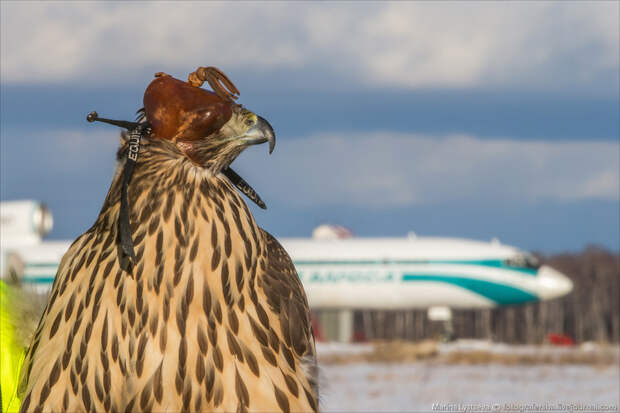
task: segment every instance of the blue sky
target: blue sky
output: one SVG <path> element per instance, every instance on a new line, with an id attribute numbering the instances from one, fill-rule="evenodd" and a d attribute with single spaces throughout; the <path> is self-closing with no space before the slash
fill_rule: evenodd
<path id="1" fill-rule="evenodd" d="M 589 243 L 620 250 L 620 177 L 619 6 L 617 2 L 570 2 L 310 3 L 179 3 L 1 2 L 1 199 L 31 198 L 46 201 L 56 218 L 52 238 L 73 238 L 94 222 L 112 177 L 119 132 L 110 126 L 86 124 L 84 117 L 92 109 L 107 117 L 129 119 L 141 104 L 142 95 L 154 72 L 163 71 L 183 79 L 198 66 L 214 65 L 225 71 L 241 91 L 240 103 L 267 118 L 277 131 L 278 143 L 271 157 L 263 147 L 249 148 L 233 165 L 267 201 L 268 211 L 253 208 L 257 222 L 278 236 L 308 236 L 314 226 L 326 222 L 345 225 L 361 236 L 399 236 L 408 233 L 487 239 L 495 237 L 506 243 L 543 252 L 578 250 Z"/>

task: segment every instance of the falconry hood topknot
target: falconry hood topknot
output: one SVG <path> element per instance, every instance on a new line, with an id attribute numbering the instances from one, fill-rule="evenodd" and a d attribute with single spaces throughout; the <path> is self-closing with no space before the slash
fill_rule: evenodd
<path id="1" fill-rule="evenodd" d="M 26 356 L 20 378 L 21 411 L 316 411 L 318 407 L 315 348 L 306 296 L 289 256 L 272 235 L 258 227 L 238 190 L 264 208 L 264 203 L 251 187 L 229 165 L 249 145 L 269 142 L 271 152 L 275 144 L 275 134 L 267 121 L 235 103 L 239 93 L 233 83 L 217 68 L 207 67 L 190 74 L 188 83 L 160 73 L 146 89 L 138 123 L 105 120 L 92 113 L 88 120 L 103 120 L 130 129 L 119 147 L 117 171 L 95 224 L 73 243 L 61 261 L 47 305 Z M 199 88 L 205 80 L 214 92 Z"/>

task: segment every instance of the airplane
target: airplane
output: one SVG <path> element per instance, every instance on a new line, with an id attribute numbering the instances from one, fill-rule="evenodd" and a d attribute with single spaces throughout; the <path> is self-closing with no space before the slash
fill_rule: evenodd
<path id="1" fill-rule="evenodd" d="M 451 309 L 466 309 L 489 308 L 547 300 L 563 296 L 572 290 L 573 285 L 568 277 L 547 265 L 540 265 L 534 256 L 517 248 L 501 244 L 496 238 L 488 242 L 454 238 L 420 237 L 413 233 L 401 238 L 356 238 L 344 227 L 322 225 L 313 230 L 313 238 L 284 238 L 279 240 L 291 257 L 304 287 L 311 309 L 339 310 L 342 315 L 340 325 L 352 325 L 352 309 L 427 309 L 430 320 L 451 321 Z M 51 230 L 53 220 L 51 214 L 44 205 L 35 201 L 12 201 L 0 203 L 2 226 L 0 268 L 2 277 L 15 277 L 23 284 L 44 293 L 50 289 L 61 258 L 70 245 L 71 241 L 42 241 L 45 234 Z"/>
<path id="2" fill-rule="evenodd" d="M 357 238 L 328 235 L 329 227 L 322 226 L 317 228 L 313 239 L 280 239 L 281 243 L 291 256 L 307 293 L 310 305 L 315 308 L 372 309 L 405 309 L 444 306 L 461 309 L 470 308 L 487 308 L 553 299 L 564 295 L 572 290 L 572 283 L 565 275 L 546 265 L 541 266 L 533 255 L 510 246 L 503 245 L 496 239 L 486 242 L 455 238 L 419 237 L 412 233 L 403 238 Z"/>

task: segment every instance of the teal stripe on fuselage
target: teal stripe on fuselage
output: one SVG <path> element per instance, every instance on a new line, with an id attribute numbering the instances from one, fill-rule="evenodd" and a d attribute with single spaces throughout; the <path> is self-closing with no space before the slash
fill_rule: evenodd
<path id="1" fill-rule="evenodd" d="M 55 277 L 52 275 L 47 276 L 43 275 L 41 276 L 25 276 L 21 278 L 21 282 L 25 283 L 40 284 L 53 284 Z"/>
<path id="2" fill-rule="evenodd" d="M 480 295 L 493 301 L 500 305 L 515 304 L 519 304 L 538 300 L 537 296 L 523 290 L 510 286 L 489 281 L 464 277 L 449 275 L 406 274 L 402 276 L 402 282 L 409 282 L 424 281 L 448 283 L 468 290 Z M 53 284 L 54 280 L 54 275 L 47 276 L 26 276 L 22 278 L 22 282 L 33 284 Z"/>
<path id="3" fill-rule="evenodd" d="M 534 276 L 537 274 L 538 270 L 535 268 L 509 266 L 502 260 L 497 259 L 481 260 L 400 260 L 389 259 L 385 260 L 294 260 L 294 266 L 316 266 L 323 265 L 325 266 L 332 265 L 417 265 L 436 264 L 455 265 L 464 265 L 479 266 L 497 268 L 518 272 Z"/>
<path id="4" fill-rule="evenodd" d="M 507 285 L 485 280 L 449 275 L 406 274 L 401 278 L 405 282 L 438 282 L 450 284 L 466 289 L 482 296 L 500 305 L 520 304 L 539 300 L 537 296 L 518 288 Z"/>

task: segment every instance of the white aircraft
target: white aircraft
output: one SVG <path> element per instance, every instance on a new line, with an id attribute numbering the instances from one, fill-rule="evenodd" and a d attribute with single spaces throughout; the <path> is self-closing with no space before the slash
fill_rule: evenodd
<path id="1" fill-rule="evenodd" d="M 572 290 L 572 283 L 566 276 L 548 266 L 540 266 L 532 255 L 515 248 L 503 245 L 497 241 L 483 242 L 462 239 L 418 237 L 412 234 L 403 238 L 352 238 L 346 230 L 340 227 L 320 226 L 313 232 L 313 238 L 285 239 L 280 240 L 292 258 L 307 293 L 310 306 L 314 309 L 394 309 L 433 308 L 438 319 L 445 318 L 446 308 L 486 308 L 552 299 L 566 294 Z M 44 292 L 50 289 L 60 261 L 71 241 L 42 241 L 43 236 L 52 228 L 52 216 L 43 205 L 34 201 L 12 201 L 0 203 L 2 225 L 0 267 L 2 277 L 16 277 L 23 283 Z"/>
<path id="2" fill-rule="evenodd" d="M 331 236 L 327 231 L 330 227 L 318 227 L 314 239 L 281 239 L 283 246 L 291 255 L 307 293 L 311 306 L 315 308 L 343 308 L 402 309 L 447 306 L 453 308 L 486 308 L 552 299 L 566 294 L 572 290 L 572 282 L 564 275 L 548 266 L 540 266 L 536 258 L 530 254 L 513 247 L 502 245 L 496 240 L 488 242 L 448 238 L 418 237 L 413 234 L 403 238 L 342 238 Z"/>

